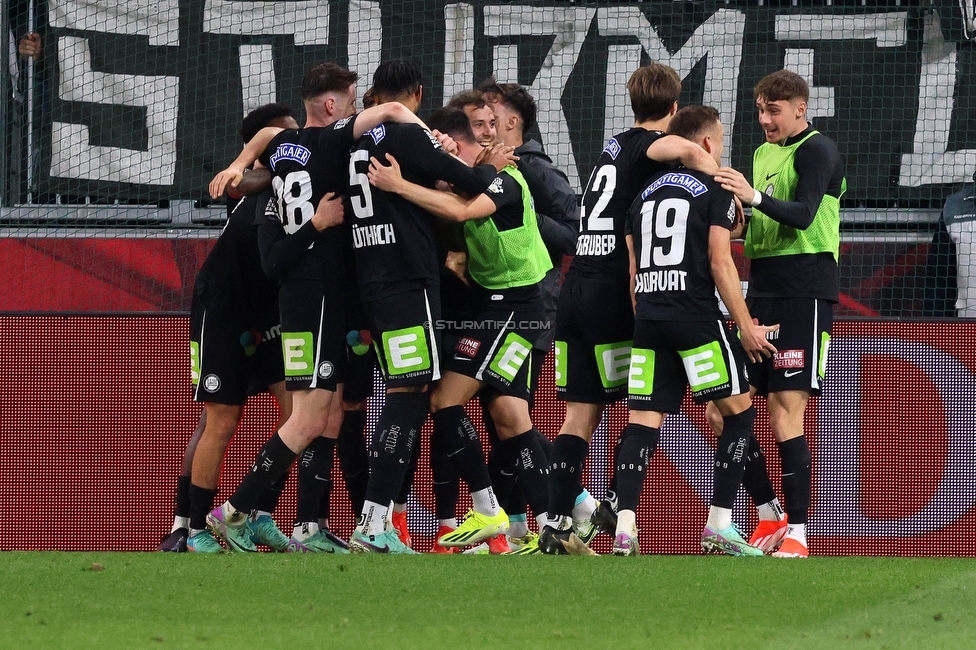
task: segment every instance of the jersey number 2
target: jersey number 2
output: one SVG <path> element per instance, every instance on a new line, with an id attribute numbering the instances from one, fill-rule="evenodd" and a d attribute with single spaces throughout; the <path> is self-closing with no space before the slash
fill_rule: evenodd
<path id="1" fill-rule="evenodd" d="M 596 202 L 589 214 L 587 214 L 585 202 L 581 209 L 581 232 L 590 233 L 594 232 L 613 231 L 613 218 L 609 216 L 601 216 L 613 196 L 616 185 L 616 168 L 610 164 L 602 166 L 595 171 L 592 179 L 588 184 L 588 188 L 592 193 L 600 192 Z"/>

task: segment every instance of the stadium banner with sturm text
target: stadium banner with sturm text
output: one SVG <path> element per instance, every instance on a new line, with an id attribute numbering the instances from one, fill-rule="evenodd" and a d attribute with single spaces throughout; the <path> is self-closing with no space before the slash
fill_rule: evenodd
<path id="1" fill-rule="evenodd" d="M 386 58 L 407 57 L 422 65 L 427 81 L 422 115 L 489 76 L 526 85 L 538 101 L 540 120 L 535 135 L 578 190 L 608 137 L 630 126 L 631 114 L 624 83 L 635 68 L 651 60 L 674 66 L 684 81 L 682 103 L 705 103 L 720 109 L 733 167 L 749 170 L 752 150 L 762 142 L 751 90 L 760 77 L 783 67 L 799 72 L 811 85 L 809 112 L 814 125 L 836 141 L 846 162 L 850 189 L 844 205 L 865 207 L 938 203 L 976 170 L 976 65 L 970 44 L 957 38 L 948 12 L 923 9 L 738 7 L 714 3 L 506 3 L 417 0 L 412 2 L 300 0 L 285 2 L 233 2 L 229 0 L 50 0 L 47 41 L 57 52 L 49 65 L 36 194 L 138 202 L 203 198 L 207 182 L 239 149 L 235 125 L 248 110 L 278 100 L 299 108 L 298 88 L 304 71 L 314 63 L 334 59 L 360 73 L 360 97 L 378 63 Z"/>

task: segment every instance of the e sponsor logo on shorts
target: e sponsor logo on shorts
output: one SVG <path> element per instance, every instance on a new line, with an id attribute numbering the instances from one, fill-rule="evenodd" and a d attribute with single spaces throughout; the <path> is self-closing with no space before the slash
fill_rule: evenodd
<path id="1" fill-rule="evenodd" d="M 730 379 L 728 370 L 718 342 L 714 342 L 689 350 L 683 351 L 679 350 L 678 354 L 682 361 L 689 384 L 693 392 L 698 393 L 728 384 Z"/>
<path id="2" fill-rule="evenodd" d="M 199 343 L 195 341 L 190 341 L 190 366 L 191 384 L 194 386 L 198 385 L 200 378 L 200 364 Z"/>
<path id="3" fill-rule="evenodd" d="M 283 332 L 282 337 L 282 345 L 285 374 L 286 378 L 306 377 L 311 374 L 314 361 L 314 355 L 313 338 L 311 332 Z"/>
<path id="4" fill-rule="evenodd" d="M 424 327 L 422 325 L 382 333 L 382 344 L 387 373 L 391 375 L 403 376 L 420 371 L 426 371 L 432 367 L 431 356 Z"/>
<path id="5" fill-rule="evenodd" d="M 210 393 L 214 393 L 220 389 L 221 382 L 218 376 L 214 374 L 208 374 L 203 380 L 203 387 L 206 391 Z"/>
<path id="6" fill-rule="evenodd" d="M 609 389 L 620 387 L 628 382 L 630 369 L 632 340 L 594 346 L 594 352 L 600 374 L 600 378 L 604 388 Z"/>
<path id="7" fill-rule="evenodd" d="M 510 385 L 515 379 L 523 365 L 530 356 L 532 347 L 529 341 L 514 332 L 510 332 L 490 363 L 489 368 L 501 379 Z"/>

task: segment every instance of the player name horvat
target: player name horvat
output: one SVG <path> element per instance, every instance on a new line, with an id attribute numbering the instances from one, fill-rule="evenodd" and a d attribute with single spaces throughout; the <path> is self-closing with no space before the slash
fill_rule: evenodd
<path id="1" fill-rule="evenodd" d="M 608 255 L 615 250 L 616 239 L 614 234 L 597 235 L 581 234 L 578 238 L 577 242 L 576 255 L 580 255 L 603 256 Z"/>
<path id="2" fill-rule="evenodd" d="M 353 243 L 356 249 L 367 247 L 387 245 L 396 243 L 396 238 L 393 226 L 392 224 L 378 224 L 362 226 L 363 225 L 354 224 L 352 229 Z"/>
<path id="3" fill-rule="evenodd" d="M 680 270 L 664 270 L 660 271 L 649 271 L 641 272 L 636 275 L 636 280 L 635 293 L 648 293 L 662 291 L 684 291 L 686 288 L 686 280 L 687 272 Z"/>

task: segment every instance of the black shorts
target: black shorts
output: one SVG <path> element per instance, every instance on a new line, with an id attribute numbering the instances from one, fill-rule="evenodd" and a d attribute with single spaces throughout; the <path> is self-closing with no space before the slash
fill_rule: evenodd
<path id="1" fill-rule="evenodd" d="M 678 413 L 687 386 L 691 388 L 693 398 L 700 403 L 749 392 L 746 355 L 738 339 L 722 320 L 694 322 L 636 320 L 629 378 L 629 407 L 633 410 Z"/>
<path id="2" fill-rule="evenodd" d="M 345 307 L 342 289 L 328 283 L 311 280 L 293 281 L 282 282 L 279 292 L 279 307 L 281 315 L 282 349 L 286 388 L 291 391 L 305 389 L 321 389 L 335 391 L 339 383 L 344 383 L 347 367 L 345 345 Z"/>
<path id="3" fill-rule="evenodd" d="M 445 368 L 480 381 L 498 393 L 529 400 L 534 355 L 544 355 L 534 348 L 547 325 L 540 294 L 534 287 L 497 291 L 478 290 L 475 315 L 459 336 L 451 353 L 445 360 Z"/>
<path id="4" fill-rule="evenodd" d="M 609 404 L 627 396 L 627 382 L 634 327 L 634 317 L 629 288 L 626 281 L 584 278 L 572 273 L 567 276 L 559 295 L 555 329 L 555 378 L 557 398 L 568 401 L 595 404 Z"/>
<path id="5" fill-rule="evenodd" d="M 284 373 L 280 344 L 280 328 L 276 324 L 261 331 L 238 324 L 239 318 L 227 315 L 220 310 L 202 307 L 191 312 L 190 354 L 192 382 L 195 401 L 232 405 L 243 405 L 249 396 L 265 391 L 269 385 L 283 381 Z"/>
<path id="6" fill-rule="evenodd" d="M 770 340 L 778 351 L 772 358 L 748 365 L 750 382 L 760 395 L 787 390 L 805 390 L 816 396 L 820 393 L 824 379 L 832 324 L 833 305 L 829 301 L 818 299 L 755 298 L 746 300 L 752 316 L 764 325 L 780 324 L 780 329 L 770 335 Z"/>
<path id="7" fill-rule="evenodd" d="M 369 325 L 378 365 L 388 387 L 421 386 L 440 379 L 440 332 L 435 325 L 441 320 L 439 288 L 434 286 L 421 289 L 408 289 L 401 293 L 377 300 L 364 302 L 364 309 Z"/>
<path id="8" fill-rule="evenodd" d="M 346 318 L 346 353 L 348 365 L 343 397 L 345 401 L 356 403 L 363 401 L 374 395 L 374 370 L 377 366 L 375 349 L 372 344 L 372 335 L 369 331 L 364 309 L 357 295 L 348 295 L 347 299 Z"/>

